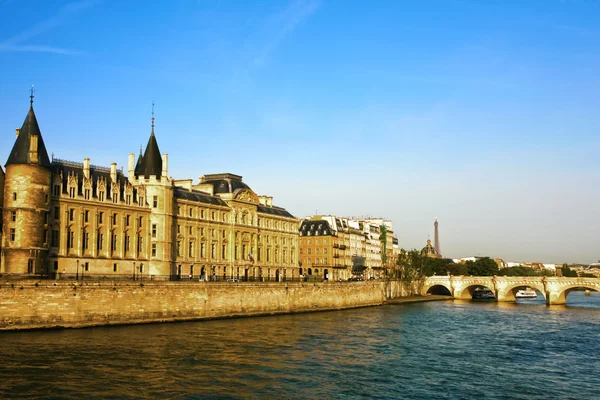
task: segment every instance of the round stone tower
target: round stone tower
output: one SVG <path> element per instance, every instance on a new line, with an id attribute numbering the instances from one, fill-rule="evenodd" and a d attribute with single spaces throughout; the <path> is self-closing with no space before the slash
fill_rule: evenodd
<path id="1" fill-rule="evenodd" d="M 2 218 L 3 230 L 3 273 L 26 274 L 42 273 L 47 271 L 48 247 L 48 219 L 50 200 L 51 172 L 51 164 L 41 134 L 32 105 L 33 101 L 21 129 L 17 129 L 17 138 L 7 161 L 4 188 L 4 205 Z"/>

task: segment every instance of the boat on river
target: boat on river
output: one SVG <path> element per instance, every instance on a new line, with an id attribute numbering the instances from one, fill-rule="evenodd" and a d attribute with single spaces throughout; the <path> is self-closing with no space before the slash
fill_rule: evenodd
<path id="1" fill-rule="evenodd" d="M 494 293 L 490 289 L 484 288 L 478 288 L 473 291 L 472 298 L 474 300 L 490 300 L 495 299 L 495 297 Z"/>
<path id="2" fill-rule="evenodd" d="M 517 298 L 537 298 L 537 294 L 536 291 L 530 288 L 528 288 L 524 289 L 518 290 L 515 296 Z"/>

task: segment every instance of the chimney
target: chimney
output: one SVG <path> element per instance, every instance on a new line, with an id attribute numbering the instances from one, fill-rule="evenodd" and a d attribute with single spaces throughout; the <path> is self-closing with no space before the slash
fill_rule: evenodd
<path id="1" fill-rule="evenodd" d="M 111 180 L 113 183 L 117 181 L 117 163 L 113 163 L 115 162 L 111 163 L 110 172 Z"/>
<path id="2" fill-rule="evenodd" d="M 129 153 L 128 160 L 128 178 L 130 182 L 131 182 L 134 176 L 135 162 L 135 154 L 133 153 Z"/>
<path id="3" fill-rule="evenodd" d="M 168 177 L 168 154 L 166 153 L 162 155 L 162 177 Z"/>
<path id="4" fill-rule="evenodd" d="M 38 163 L 38 136 L 36 135 L 32 135 L 31 134 L 30 139 L 29 159 L 31 163 Z"/>
<path id="5" fill-rule="evenodd" d="M 16 128 L 16 135 L 17 139 L 20 133 L 21 129 L 22 128 Z"/>
<path id="6" fill-rule="evenodd" d="M 85 178 L 88 179 L 90 178 L 90 158 L 84 158 L 83 163 L 83 173 Z"/>

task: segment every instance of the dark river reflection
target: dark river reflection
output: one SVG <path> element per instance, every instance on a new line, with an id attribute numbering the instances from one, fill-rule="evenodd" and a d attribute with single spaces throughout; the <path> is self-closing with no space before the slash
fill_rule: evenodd
<path id="1" fill-rule="evenodd" d="M 377 307 L 343 311 L 256 318 L 68 330 L 0 333 L 2 348 L 0 359 L 0 398 L 178 398 L 449 398 L 521 399 L 562 398 L 590 399 L 600 397 L 600 296 L 596 292 L 587 298 L 581 291 L 569 294 L 568 307 L 546 307 L 541 300 L 528 300 L 513 304 L 450 301 Z"/>

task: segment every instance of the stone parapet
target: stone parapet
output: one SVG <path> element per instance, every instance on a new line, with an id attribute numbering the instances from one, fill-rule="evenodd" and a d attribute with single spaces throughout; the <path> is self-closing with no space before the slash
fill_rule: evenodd
<path id="1" fill-rule="evenodd" d="M 382 282 L 265 283 L 163 282 L 78 282 L 44 281 L 35 282 L 27 281 L 13 281 L 0 283 L 0 330 L 9 330 L 51 328 L 75 328 L 93 326 L 194 320 L 333 310 L 377 305 L 385 303 L 385 293 Z"/>

